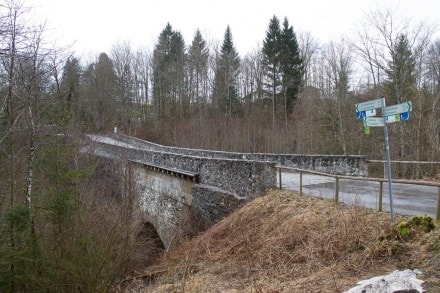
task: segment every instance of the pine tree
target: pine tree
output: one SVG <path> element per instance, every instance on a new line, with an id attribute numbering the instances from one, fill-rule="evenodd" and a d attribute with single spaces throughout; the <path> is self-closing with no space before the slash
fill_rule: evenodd
<path id="1" fill-rule="evenodd" d="M 280 93 L 281 77 L 280 65 L 281 43 L 281 33 L 279 19 L 274 15 L 272 19 L 270 20 L 269 25 L 263 45 L 262 51 L 263 53 L 263 58 L 262 62 L 264 69 L 264 87 L 270 96 L 272 100 L 272 123 L 274 128 L 275 122 L 276 103 L 277 97 Z"/>
<path id="2" fill-rule="evenodd" d="M 240 101 L 237 87 L 240 62 L 239 56 L 234 46 L 232 38 L 232 34 L 229 25 L 227 27 L 220 53 L 220 55 L 217 60 L 214 85 L 213 94 L 213 100 L 219 111 L 223 113 L 228 117 L 241 113 L 241 101 Z"/>
<path id="3" fill-rule="evenodd" d="M 388 68 L 386 71 L 388 79 L 385 83 L 385 87 L 389 98 L 395 103 L 400 103 L 409 99 L 414 92 L 416 86 L 415 65 L 416 63 L 407 38 L 405 35 L 398 36 L 391 58 L 388 64 Z"/>
<path id="4" fill-rule="evenodd" d="M 152 83 L 153 93 L 153 106 L 157 117 L 163 117 L 176 114 L 177 105 L 178 101 L 184 103 L 185 97 L 185 77 L 184 73 L 185 65 L 185 44 L 181 33 L 173 30 L 172 26 L 168 23 L 160 35 L 153 54 L 153 79 Z"/>
<path id="5" fill-rule="evenodd" d="M 273 16 L 269 23 L 269 25 L 263 45 L 263 65 L 265 69 L 265 86 L 267 93 L 271 96 L 272 102 L 273 127 L 275 125 L 276 109 L 278 104 L 281 104 L 281 96 L 282 98 L 282 106 L 285 120 L 287 125 L 288 117 L 292 112 L 295 99 L 296 99 L 301 87 L 303 71 L 303 64 L 297 40 L 292 26 L 289 26 L 287 18 L 284 19 L 283 28 L 280 28 L 280 23 L 277 17 Z"/>
<path id="6" fill-rule="evenodd" d="M 286 122 L 289 114 L 292 114 L 294 103 L 301 88 L 303 73 L 303 64 L 297 40 L 292 26 L 289 26 L 288 19 L 285 17 L 283 24 L 283 29 L 281 35 L 281 43 L 280 60 L 281 70 L 284 101 L 284 110 Z"/>
<path id="7" fill-rule="evenodd" d="M 89 65 L 84 74 L 82 84 L 85 98 L 89 105 L 88 107 L 84 107 L 84 111 L 89 113 L 89 116 L 92 120 L 95 128 L 94 131 L 99 131 L 105 129 L 110 129 L 114 126 L 117 108 L 117 76 L 112 61 L 106 53 L 100 53 L 97 61 Z"/>
<path id="8" fill-rule="evenodd" d="M 197 29 L 193 40 L 191 45 L 189 49 L 188 64 L 189 76 L 189 81 L 190 95 L 192 102 L 198 105 L 201 103 L 206 102 L 207 93 L 208 75 L 208 67 L 209 51 L 207 47 L 206 42 L 203 38 L 201 33 L 199 29 Z"/>
<path id="9" fill-rule="evenodd" d="M 392 104 L 404 102 L 410 99 L 415 94 L 416 86 L 415 65 L 416 63 L 407 38 L 405 35 L 399 35 L 393 49 L 391 59 L 388 64 L 388 68 L 386 71 L 388 78 L 384 85 L 385 89 Z M 398 124 L 397 123 L 399 140 L 399 146 L 398 153 L 399 159 L 404 159 L 406 156 L 405 143 L 405 131 L 403 122 Z"/>

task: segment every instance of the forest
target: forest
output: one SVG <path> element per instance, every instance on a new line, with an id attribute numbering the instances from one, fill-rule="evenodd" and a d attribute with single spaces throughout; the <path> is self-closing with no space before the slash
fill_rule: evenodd
<path id="1" fill-rule="evenodd" d="M 109 166 L 80 152 L 82 135 L 89 133 L 109 133 L 114 130 L 165 145 L 226 151 L 316 154 L 352 154 L 380 160 L 385 158 L 383 127 L 372 128 L 370 134 L 366 134 L 361 120 L 356 120 L 355 104 L 382 97 L 388 105 L 411 101 L 413 106 L 410 121 L 389 124 L 391 156 L 393 160 L 440 161 L 440 39 L 434 38 L 438 32 L 433 25 L 396 16 L 391 10 L 379 10 L 366 13 L 363 25 L 358 27 L 354 35 L 322 44 L 308 32 L 296 32 L 287 18 L 274 16 L 268 22 L 266 34 L 261 36 L 262 44 L 250 52 L 238 52 L 234 46 L 233 29 L 226 24 L 224 38 L 218 43 L 206 39 L 196 27 L 192 41 L 186 44 L 181 33 L 173 28 L 171 22 L 164 25 L 153 48 L 133 48 L 127 40 L 115 43 L 110 52 L 102 52 L 88 61 L 81 60 L 68 48 L 54 48 L 46 36 L 47 32 L 44 24 L 35 24 L 29 18 L 32 8 L 26 7 L 23 1 L 1 0 L 0 8 L 0 292 L 29 291 L 105 291 L 110 282 L 132 268 L 131 253 L 139 243 L 131 235 L 129 200 L 121 186 L 128 183 L 128 177 L 121 173 L 122 183 L 110 175 Z M 437 168 L 407 167 L 397 171 L 403 176 L 417 178 L 437 175 Z"/>

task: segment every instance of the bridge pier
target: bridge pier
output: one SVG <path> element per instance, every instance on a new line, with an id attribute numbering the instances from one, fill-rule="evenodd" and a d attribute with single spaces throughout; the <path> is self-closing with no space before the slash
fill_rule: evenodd
<path id="1" fill-rule="evenodd" d="M 138 219 L 143 222 L 149 222 L 154 226 L 167 251 L 177 241 L 183 236 L 191 233 L 191 228 L 188 224 L 190 221 L 190 209 L 192 198 L 191 192 L 194 181 L 181 178 L 172 174 L 149 168 L 142 164 L 130 162 L 129 163 L 133 178 L 135 199 L 134 204 L 136 205 L 135 209 Z"/>

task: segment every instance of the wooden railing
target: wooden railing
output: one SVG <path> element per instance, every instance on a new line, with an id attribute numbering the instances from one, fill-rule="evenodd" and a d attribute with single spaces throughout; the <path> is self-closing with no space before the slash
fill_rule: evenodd
<path id="1" fill-rule="evenodd" d="M 378 210 L 382 212 L 383 192 L 383 183 L 389 181 L 385 178 L 359 177 L 339 175 L 324 173 L 308 170 L 296 168 L 287 167 L 279 166 L 275 166 L 278 170 L 279 178 L 279 189 L 282 189 L 282 180 L 281 176 L 282 170 L 293 171 L 299 174 L 299 194 L 303 196 L 303 184 L 302 179 L 304 173 L 334 178 L 335 179 L 334 192 L 334 199 L 337 203 L 339 200 L 339 180 L 341 179 L 376 182 L 379 182 L 379 189 Z M 436 215 L 436 219 L 440 221 L 440 182 L 426 181 L 408 180 L 398 179 L 394 179 L 391 183 L 396 183 L 416 185 L 431 186 L 438 188 L 437 208 Z"/>
<path id="2" fill-rule="evenodd" d="M 440 162 L 436 161 L 407 161 L 391 160 L 390 163 L 394 165 L 410 165 L 425 166 L 429 165 L 432 166 L 436 166 L 436 165 L 440 166 Z M 383 170 L 384 178 L 386 177 L 387 167 L 386 168 L 387 161 L 385 160 L 370 160 L 370 159 L 366 161 L 366 163 L 373 164 L 383 164 Z"/>

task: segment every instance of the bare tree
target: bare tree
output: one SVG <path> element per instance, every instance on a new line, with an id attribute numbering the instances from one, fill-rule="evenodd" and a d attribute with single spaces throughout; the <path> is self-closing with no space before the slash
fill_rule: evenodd
<path id="1" fill-rule="evenodd" d="M 118 105 L 117 105 L 121 123 L 129 134 L 131 133 L 131 121 L 134 115 L 133 106 L 135 91 L 134 62 L 135 57 L 130 44 L 128 41 L 116 43 L 112 48 L 111 55 L 117 78 Z"/>
<path id="2" fill-rule="evenodd" d="M 141 122 L 146 122 L 148 115 L 148 106 L 151 102 L 149 98 L 150 96 L 150 88 L 149 84 L 151 68 L 152 64 L 151 58 L 151 54 L 147 51 L 142 49 L 137 51 L 135 55 L 134 66 L 135 90 L 135 100 L 137 105 L 141 110 Z"/>

